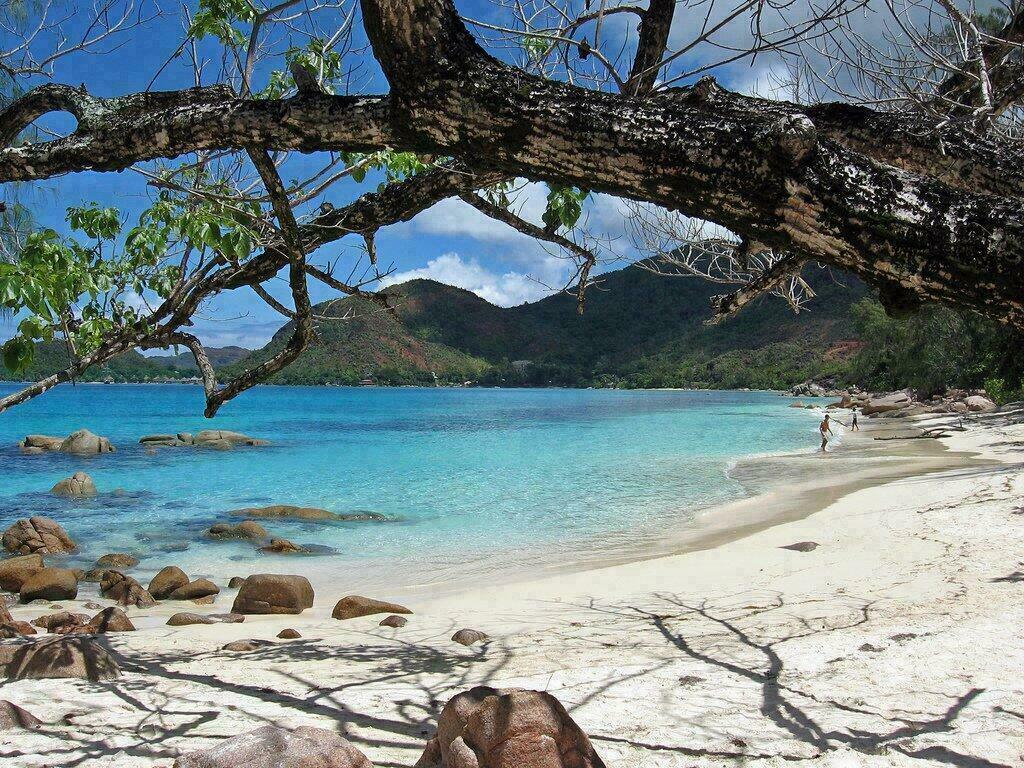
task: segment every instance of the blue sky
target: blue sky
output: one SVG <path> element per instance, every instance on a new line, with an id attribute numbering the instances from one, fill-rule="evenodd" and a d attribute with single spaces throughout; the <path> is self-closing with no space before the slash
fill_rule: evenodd
<path id="1" fill-rule="evenodd" d="M 414 277 L 429 277 L 464 287 L 501 306 L 509 306 L 541 298 L 562 285 L 568 265 L 553 250 L 485 217 L 457 199 L 442 202 L 409 222 L 385 228 L 376 236 L 380 263 L 395 270 L 390 283 Z M 59 63 L 53 80 L 73 84 L 83 83 L 97 96 L 112 96 L 146 89 L 153 77 L 182 41 L 181 20 L 174 8 L 168 8 L 167 15 L 117 38 L 118 47 L 103 55 L 77 55 Z M 92 202 L 119 207 L 132 225 L 151 197 L 143 178 L 130 170 L 119 173 L 80 173 L 46 182 L 31 192 L 33 212 L 40 223 L 66 233 L 64 217 L 67 207 Z M 282 318 L 247 291 L 235 291 L 206 306 L 196 320 L 196 333 L 210 345 L 239 344 L 250 347 L 262 345 L 282 323 Z M 604 268 L 622 267 L 633 253 L 623 228 L 620 202 L 605 196 L 594 196 L 587 207 L 588 227 L 610 238 L 611 252 L 623 257 L 619 262 L 605 264 Z M 348 238 L 320 249 L 312 259 L 316 262 L 353 263 L 358 257 L 359 239 Z M 745 90 L 757 88 L 766 68 L 733 67 L 723 79 L 727 85 Z M 172 62 L 155 83 L 157 90 L 192 86 L 192 71 Z M 539 222 L 546 190 L 536 184 L 526 189 L 522 201 L 522 215 Z M 362 187 L 348 181 L 336 185 L 327 197 L 339 206 L 377 184 L 370 176 Z M 460 12 L 474 17 L 495 19 L 498 12 L 490 2 L 458 2 Z M 373 63 L 365 70 L 366 92 L 386 92 L 386 84 Z M 314 300 L 322 300 L 336 295 L 314 282 Z M 0 340 L 13 332 L 13 321 L 0 319 Z M 70 119 L 51 117 L 49 125 L 67 130 Z M 273 292 L 286 297 L 283 286 L 271 286 Z"/>

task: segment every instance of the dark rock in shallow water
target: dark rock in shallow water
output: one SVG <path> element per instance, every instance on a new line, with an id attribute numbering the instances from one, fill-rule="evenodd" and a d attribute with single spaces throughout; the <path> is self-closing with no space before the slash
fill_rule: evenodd
<path id="1" fill-rule="evenodd" d="M 272 505 L 263 507 L 250 507 L 229 511 L 229 515 L 246 517 L 335 521 L 349 522 L 356 521 L 372 521 L 383 522 L 390 521 L 387 516 L 377 513 L 370 512 L 340 513 L 318 508 L 302 507 L 291 505 Z"/>
<path id="2" fill-rule="evenodd" d="M 96 562 L 97 569 L 102 567 L 118 569 L 125 568 L 130 568 L 138 565 L 139 559 L 131 554 L 123 553 L 112 553 L 100 557 Z"/>
<path id="3" fill-rule="evenodd" d="M 779 547 L 785 549 L 800 552 L 810 552 L 815 550 L 820 545 L 816 542 L 810 541 L 804 541 Z"/>
<path id="4" fill-rule="evenodd" d="M 285 539 L 275 538 L 267 545 L 260 547 L 258 551 L 269 554 L 308 554 L 309 550 L 302 546 Z"/>
<path id="5" fill-rule="evenodd" d="M 412 614 L 411 610 L 398 604 L 381 601 L 357 595 L 350 595 L 339 600 L 332 612 L 332 619 L 344 620 L 381 613 L 402 614 Z"/>
<path id="6" fill-rule="evenodd" d="M 258 540 L 267 539 L 269 535 L 265 528 L 254 521 L 246 520 L 236 524 L 220 523 L 211 526 L 207 533 L 211 538 L 220 539 L 243 539 Z"/>
<path id="7" fill-rule="evenodd" d="M 11 645 L 0 645 L 0 669 L 6 678 L 15 680 L 26 679 L 75 678 L 95 681 L 112 680 L 121 676 L 121 670 L 116 660 L 104 647 L 88 636 L 74 635 L 52 638 L 31 639 Z"/>
<path id="8" fill-rule="evenodd" d="M 362 753 L 334 731 L 305 726 L 290 731 L 268 724 L 251 732 L 226 739 L 210 749 L 184 754 L 175 761 L 173 768 L 373 768 L 371 763 Z"/>

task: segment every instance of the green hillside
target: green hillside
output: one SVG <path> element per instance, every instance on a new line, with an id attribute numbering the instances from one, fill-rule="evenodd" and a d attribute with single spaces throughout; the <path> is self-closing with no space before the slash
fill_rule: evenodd
<path id="1" fill-rule="evenodd" d="M 274 379 L 280 383 L 355 383 L 367 377 L 380 384 L 433 383 L 435 373 L 441 382 L 473 381 L 485 385 L 641 386 L 782 387 L 839 367 L 836 352 L 857 348 L 836 343 L 854 339 L 849 307 L 866 294 L 861 283 L 839 284 L 831 275 L 815 269 L 805 276 L 818 293 L 810 311 L 797 316 L 779 299 L 763 298 L 734 318 L 712 327 L 703 323 L 710 315 L 710 297 L 724 289 L 697 279 L 660 277 L 635 267 L 606 274 L 588 295 L 587 312 L 577 315 L 574 297 L 561 294 L 515 308 L 498 308 L 471 292 L 427 280 L 414 280 L 388 290 L 397 296 L 396 317 L 366 302 L 352 298 L 320 304 L 317 314 L 335 319 L 318 321 L 319 341 Z M 292 331 L 286 324 L 265 347 L 237 365 L 251 366 L 278 352 Z"/>

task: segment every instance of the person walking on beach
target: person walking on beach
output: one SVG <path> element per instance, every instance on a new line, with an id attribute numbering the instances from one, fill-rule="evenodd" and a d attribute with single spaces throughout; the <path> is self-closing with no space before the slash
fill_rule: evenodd
<path id="1" fill-rule="evenodd" d="M 825 414 L 823 421 L 820 423 L 819 428 L 822 440 L 821 445 L 821 451 L 826 453 L 826 446 L 830 435 L 833 434 L 830 424 L 830 418 L 829 414 Z"/>
<path id="2" fill-rule="evenodd" d="M 858 420 L 858 413 L 855 407 L 852 412 L 852 424 L 851 431 L 859 431 Z"/>

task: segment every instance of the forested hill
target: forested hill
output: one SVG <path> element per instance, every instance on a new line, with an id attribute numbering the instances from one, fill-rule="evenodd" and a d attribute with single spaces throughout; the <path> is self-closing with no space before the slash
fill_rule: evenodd
<path id="1" fill-rule="evenodd" d="M 815 269 L 804 275 L 818 293 L 806 312 L 796 316 L 781 299 L 765 298 L 718 326 L 703 325 L 710 314 L 710 297 L 727 289 L 697 279 L 660 277 L 634 266 L 603 275 L 601 283 L 589 289 L 585 314 L 577 315 L 574 297 L 560 294 L 517 307 L 499 308 L 468 291 L 427 280 L 416 280 L 388 289 L 398 296 L 397 317 L 363 300 L 349 298 L 320 305 L 316 314 L 329 318 L 318 323 L 319 341 L 275 379 L 281 383 L 355 383 L 366 378 L 380 384 L 428 383 L 472 381 L 479 384 L 597 386 L 612 384 L 641 386 L 782 387 L 829 371 L 857 345 L 849 308 L 866 294 L 860 282 Z M 237 364 L 248 366 L 270 357 L 286 342 L 292 327 L 286 324 L 268 345 Z"/>

